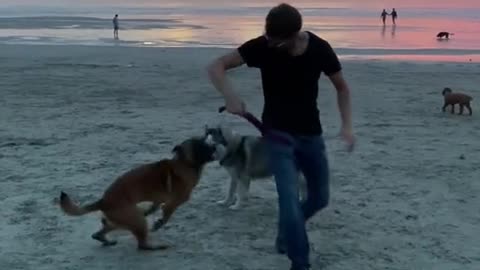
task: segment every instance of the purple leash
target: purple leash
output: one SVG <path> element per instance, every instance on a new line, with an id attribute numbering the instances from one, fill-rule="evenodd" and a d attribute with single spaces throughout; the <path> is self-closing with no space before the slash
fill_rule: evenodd
<path id="1" fill-rule="evenodd" d="M 267 137 L 267 136 L 279 142 L 284 143 L 289 145 L 292 144 L 291 140 L 285 137 L 275 133 L 269 132 L 267 128 L 265 126 L 260 120 L 250 113 L 248 112 L 243 113 L 245 114 L 239 115 L 245 119 L 257 128 L 261 133 L 263 137 Z M 219 114 L 225 111 L 227 107 L 223 106 L 218 109 Z"/>

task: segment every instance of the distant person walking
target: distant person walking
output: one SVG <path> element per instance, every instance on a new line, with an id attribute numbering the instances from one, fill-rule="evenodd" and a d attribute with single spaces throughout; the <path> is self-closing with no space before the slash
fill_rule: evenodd
<path id="1" fill-rule="evenodd" d="M 394 25 L 396 24 L 396 20 L 398 16 L 396 11 L 394 7 L 390 15 L 392 16 L 392 21 Z"/>
<path id="2" fill-rule="evenodd" d="M 389 15 L 384 8 L 381 14 L 381 16 L 383 24 L 384 26 L 386 23 L 386 19 L 387 15 Z"/>
<path id="3" fill-rule="evenodd" d="M 114 39 L 118 39 L 119 21 L 118 23 L 118 14 L 116 14 L 113 19 L 114 33 Z"/>

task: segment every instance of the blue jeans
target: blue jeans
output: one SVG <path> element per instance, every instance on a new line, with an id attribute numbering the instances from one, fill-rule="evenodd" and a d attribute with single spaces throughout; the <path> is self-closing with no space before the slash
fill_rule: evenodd
<path id="1" fill-rule="evenodd" d="M 309 259 L 309 242 L 305 227 L 305 222 L 321 209 L 327 206 L 329 199 L 329 170 L 325 144 L 322 136 L 293 136 L 283 132 L 272 131 L 287 138 L 291 141 L 291 146 L 272 138 L 266 137 L 270 166 L 274 176 L 278 193 L 279 213 L 277 243 L 285 246 L 287 254 L 292 263 L 292 270 L 302 269 L 306 269 L 310 266 Z M 307 198 L 301 203 L 299 199 L 299 193 L 298 172 L 300 169 L 307 183 Z"/>

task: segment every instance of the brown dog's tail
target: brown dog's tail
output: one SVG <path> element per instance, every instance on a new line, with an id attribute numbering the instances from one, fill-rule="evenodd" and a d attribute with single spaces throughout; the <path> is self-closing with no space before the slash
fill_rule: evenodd
<path id="1" fill-rule="evenodd" d="M 79 216 L 92 212 L 96 211 L 101 210 L 101 205 L 102 201 L 101 199 L 93 203 L 83 206 L 79 206 L 72 202 L 72 201 L 69 196 L 65 193 L 61 191 L 60 200 L 60 206 L 63 211 L 68 215 L 75 216 Z"/>

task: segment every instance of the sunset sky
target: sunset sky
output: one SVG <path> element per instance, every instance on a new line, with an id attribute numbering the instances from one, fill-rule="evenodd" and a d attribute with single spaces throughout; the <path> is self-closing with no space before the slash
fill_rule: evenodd
<path id="1" fill-rule="evenodd" d="M 263 32 L 264 16 L 269 8 L 283 1 L 281 0 L 0 0 L 0 19 L 4 18 L 3 27 L 0 20 L 0 44 L 2 36 L 8 39 L 14 37 L 18 39 L 40 36 L 53 40 L 66 40 L 73 43 L 90 42 L 105 43 L 105 36 L 110 35 L 110 20 L 114 14 L 119 14 L 125 30 L 121 35 L 123 40 L 130 42 L 182 45 L 202 44 L 220 46 L 235 46 L 246 40 Z M 480 42 L 480 0 L 293 0 L 287 1 L 300 9 L 305 18 L 305 29 L 312 31 L 329 40 L 335 47 L 360 49 L 362 48 L 407 49 L 425 48 L 478 49 Z M 399 13 L 399 27 L 391 27 L 390 17 L 386 27 L 381 28 L 380 12 L 384 8 L 389 12 L 395 7 Z M 438 42 L 434 35 L 440 31 L 455 31 L 455 38 L 448 42 Z M 48 28 L 49 16 L 63 16 L 69 18 L 59 27 Z M 174 19 L 176 23 L 169 23 L 166 28 L 158 22 L 152 23 L 137 21 L 139 19 Z M 45 16 L 45 27 L 40 20 L 28 28 L 23 17 Z M 96 25 L 97 21 L 84 21 L 83 17 L 90 17 L 108 19 L 104 24 Z M 17 20 L 8 21 L 5 17 L 22 17 Z M 237 7 L 262 7 L 255 9 L 235 8 Z M 54 19 L 54 25 L 60 23 Z M 135 29 L 140 26 L 146 29 Z"/>
<path id="2" fill-rule="evenodd" d="M 86 5 L 91 6 L 99 5 L 120 6 L 203 6 L 209 7 L 222 6 L 269 6 L 274 5 L 281 1 L 263 0 L 246 0 L 242 1 L 234 0 L 83 0 L 79 1 L 75 0 L 2 0 L 2 4 L 11 6 L 20 5 L 45 6 L 45 5 L 58 6 L 82 6 Z M 365 8 L 395 7 L 400 8 L 405 7 L 420 7 L 443 8 L 449 8 L 453 7 L 462 8 L 480 8 L 480 0 L 421 0 L 352 0 L 293 0 L 286 2 L 303 7 L 342 7 Z"/>

